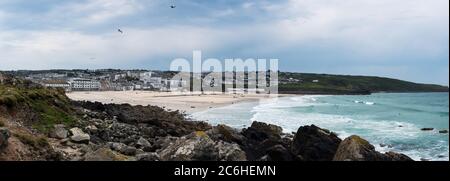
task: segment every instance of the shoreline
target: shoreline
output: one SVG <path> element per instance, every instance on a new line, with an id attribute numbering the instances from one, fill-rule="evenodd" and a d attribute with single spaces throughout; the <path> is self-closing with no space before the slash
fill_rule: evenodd
<path id="1" fill-rule="evenodd" d="M 71 99 L 77 101 L 93 101 L 100 102 L 104 104 L 121 104 L 140 105 L 145 106 L 149 105 L 162 107 L 166 110 L 171 111 L 179 110 L 181 112 L 189 114 L 204 111 L 210 109 L 223 107 L 244 102 L 252 102 L 265 100 L 277 97 L 288 97 L 293 95 L 289 94 L 279 94 L 275 95 L 259 94 L 216 94 L 212 93 L 208 94 L 195 93 L 189 94 L 166 92 L 142 91 L 110 91 L 88 92 L 82 91 L 84 92 L 70 92 L 65 94 Z M 297 96 L 303 96 L 301 95 L 294 95 Z"/>

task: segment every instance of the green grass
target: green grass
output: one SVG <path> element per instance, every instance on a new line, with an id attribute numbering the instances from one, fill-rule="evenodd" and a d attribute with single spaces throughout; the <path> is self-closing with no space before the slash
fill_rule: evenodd
<path id="1" fill-rule="evenodd" d="M 9 86 L 0 85 L 0 106 L 5 105 L 9 110 L 20 111 L 30 111 L 38 115 L 38 120 L 32 123 L 32 127 L 43 133 L 49 133 L 53 129 L 53 125 L 58 124 L 63 124 L 67 126 L 71 126 L 75 124 L 76 120 L 71 112 L 71 105 L 69 99 L 65 96 L 64 91 L 58 89 L 36 88 L 22 88 L 18 86 L 13 87 Z"/>
<path id="2" fill-rule="evenodd" d="M 27 133 L 17 132 L 16 132 L 12 134 L 17 138 L 24 144 L 29 145 L 35 148 L 40 148 L 49 146 L 49 144 L 48 140 L 44 137 L 36 137 Z"/>
<path id="3" fill-rule="evenodd" d="M 44 133 L 48 133 L 53 129 L 53 125 L 58 124 L 63 124 L 70 127 L 74 125 L 75 121 L 75 119 L 70 115 L 64 111 L 59 108 L 44 101 L 40 100 L 39 100 L 32 103 L 32 107 L 40 116 L 40 120 L 37 122 L 33 124 L 33 129 L 34 128 Z"/>

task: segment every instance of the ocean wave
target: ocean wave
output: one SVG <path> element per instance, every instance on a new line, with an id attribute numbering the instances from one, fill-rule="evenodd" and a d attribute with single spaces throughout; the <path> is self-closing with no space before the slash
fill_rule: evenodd
<path id="1" fill-rule="evenodd" d="M 364 101 L 356 100 L 352 102 L 359 104 L 373 105 L 376 104 L 374 102 Z"/>
<path id="2" fill-rule="evenodd" d="M 301 126 L 313 124 L 336 132 L 342 140 L 352 135 L 359 135 L 374 145 L 377 151 L 384 152 L 393 151 L 405 154 L 416 160 L 424 159 L 435 160 L 448 160 L 448 138 L 442 138 L 443 135 L 436 132 L 424 132 L 420 130 L 422 127 L 421 122 L 412 122 L 405 117 L 376 116 L 376 114 L 363 116 L 359 112 L 355 112 L 350 100 L 345 97 L 332 97 L 324 99 L 320 98 L 324 96 L 301 96 L 297 97 L 287 97 L 269 100 L 252 105 L 246 104 L 238 104 L 220 111 L 234 114 L 217 114 L 209 112 L 205 114 L 210 116 L 214 123 L 226 124 L 238 128 L 242 128 L 249 125 L 254 121 L 264 122 L 281 126 L 286 133 L 295 132 Z M 364 101 L 360 99 L 352 102 L 368 105 L 375 105 L 384 107 L 384 105 L 370 101 Z M 346 105 L 349 110 L 338 108 L 333 108 L 333 105 Z M 431 141 L 437 139 L 443 139 L 443 143 Z"/>

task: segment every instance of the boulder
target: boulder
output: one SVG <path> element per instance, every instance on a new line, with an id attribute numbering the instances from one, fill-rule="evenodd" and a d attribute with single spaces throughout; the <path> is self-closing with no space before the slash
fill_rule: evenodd
<path id="1" fill-rule="evenodd" d="M 242 151 L 238 145 L 221 141 L 215 141 L 208 137 L 206 133 L 202 132 L 198 132 L 182 137 L 178 139 L 171 144 L 164 148 L 159 151 L 160 159 L 163 161 L 245 161 L 246 159 L 245 152 Z"/>
<path id="2" fill-rule="evenodd" d="M 211 129 L 207 131 L 208 136 L 213 139 L 218 141 L 219 140 L 225 141 L 225 142 L 241 144 L 244 142 L 245 138 L 242 134 L 241 134 L 235 129 L 225 125 L 218 125 L 216 126 L 215 126 Z"/>
<path id="3" fill-rule="evenodd" d="M 11 135 L 10 132 L 7 128 L 1 127 L 0 130 L 0 149 L 6 148 L 8 145 L 8 139 L 9 139 Z"/>
<path id="4" fill-rule="evenodd" d="M 115 151 L 119 151 L 119 152 L 127 147 L 127 145 L 122 143 L 108 143 L 108 144 L 110 148 L 111 149 Z"/>
<path id="5" fill-rule="evenodd" d="M 90 135 L 85 133 L 79 128 L 75 128 L 77 127 L 70 129 L 70 131 L 72 135 L 71 137 L 70 137 L 73 142 L 78 143 L 89 143 L 90 139 Z"/>
<path id="6" fill-rule="evenodd" d="M 293 161 L 294 159 L 293 155 L 291 153 L 288 149 L 281 145 L 276 145 L 268 149 L 267 154 L 267 161 Z"/>
<path id="7" fill-rule="evenodd" d="M 306 161 L 331 161 L 337 150 L 341 140 L 336 134 L 325 129 L 322 129 L 314 125 L 309 126 L 304 126 L 300 127 L 294 137 L 291 148 L 293 154 L 297 157 L 302 157 Z"/>
<path id="8" fill-rule="evenodd" d="M 385 156 L 387 156 L 388 160 L 391 161 L 415 161 L 406 155 L 398 153 L 392 152 L 387 152 L 386 151 Z"/>
<path id="9" fill-rule="evenodd" d="M 440 130 L 439 133 L 444 134 L 448 134 L 450 132 L 447 130 Z"/>
<path id="10" fill-rule="evenodd" d="M 139 148 L 143 148 L 144 149 L 149 148 L 151 147 L 151 143 L 147 140 L 142 137 L 140 137 L 136 144 Z"/>
<path id="11" fill-rule="evenodd" d="M 374 146 L 367 141 L 360 137 L 355 135 L 349 137 L 342 141 L 333 159 L 335 161 L 412 161 L 412 159 L 405 155 L 392 152 L 389 152 L 385 154 L 375 151 Z"/>
<path id="12" fill-rule="evenodd" d="M 268 149 L 277 145 L 282 145 L 286 148 L 290 147 L 283 143 L 282 136 L 281 138 L 282 132 L 282 128 L 278 126 L 264 123 L 260 122 L 253 122 L 249 128 L 243 130 L 241 134 L 245 137 L 243 138 L 238 138 L 242 141 L 237 142 L 246 153 L 247 159 L 252 160 L 261 160 L 261 156 L 262 157 L 268 154 Z"/>
<path id="13" fill-rule="evenodd" d="M 85 154 L 84 159 L 86 161 L 124 161 L 128 160 L 128 157 L 126 156 L 115 152 L 110 149 L 106 148 L 100 148 L 93 152 L 89 152 Z"/>
<path id="14" fill-rule="evenodd" d="M 160 159 L 158 154 L 156 153 L 142 153 L 144 154 L 140 154 L 136 155 L 136 160 L 139 161 L 159 161 Z"/>
<path id="15" fill-rule="evenodd" d="M 125 155 L 132 156 L 136 155 L 137 151 L 138 150 L 134 147 L 130 146 L 127 146 L 121 150 L 120 153 L 121 153 Z"/>
<path id="16" fill-rule="evenodd" d="M 249 139 L 262 141 L 268 139 L 273 140 L 277 140 L 281 139 L 282 129 L 282 128 L 278 126 L 255 121 L 255 122 L 252 123 L 251 127 L 244 129 L 242 134 L 247 138 Z"/>
<path id="17" fill-rule="evenodd" d="M 67 137 L 69 133 L 66 129 L 65 126 L 66 125 L 60 124 L 56 124 L 55 126 L 54 124 L 54 128 L 53 130 L 50 134 L 51 137 L 59 139 L 63 139 L 67 138 Z"/>
<path id="18" fill-rule="evenodd" d="M 136 155 L 138 151 L 138 149 L 132 146 L 129 146 L 123 143 L 111 143 L 111 142 L 107 144 L 109 148 L 120 153 L 125 155 L 132 156 Z"/>

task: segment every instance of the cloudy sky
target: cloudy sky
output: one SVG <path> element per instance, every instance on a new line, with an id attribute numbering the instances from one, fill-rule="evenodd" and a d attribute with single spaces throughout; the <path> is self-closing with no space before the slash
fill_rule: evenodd
<path id="1" fill-rule="evenodd" d="M 81 0 L 0 0 L 0 70 L 23 69 L 90 68 L 127 68 L 168 69 L 171 60 L 182 57 L 191 59 L 193 50 L 202 50 L 204 58 L 278 58 L 280 69 L 285 71 L 384 76 L 419 82 L 449 85 L 449 0 L 252 0 Z M 123 34 L 117 32 L 118 27 L 123 30 Z M 177 5 L 175 9 L 169 8 L 172 4 Z"/>

